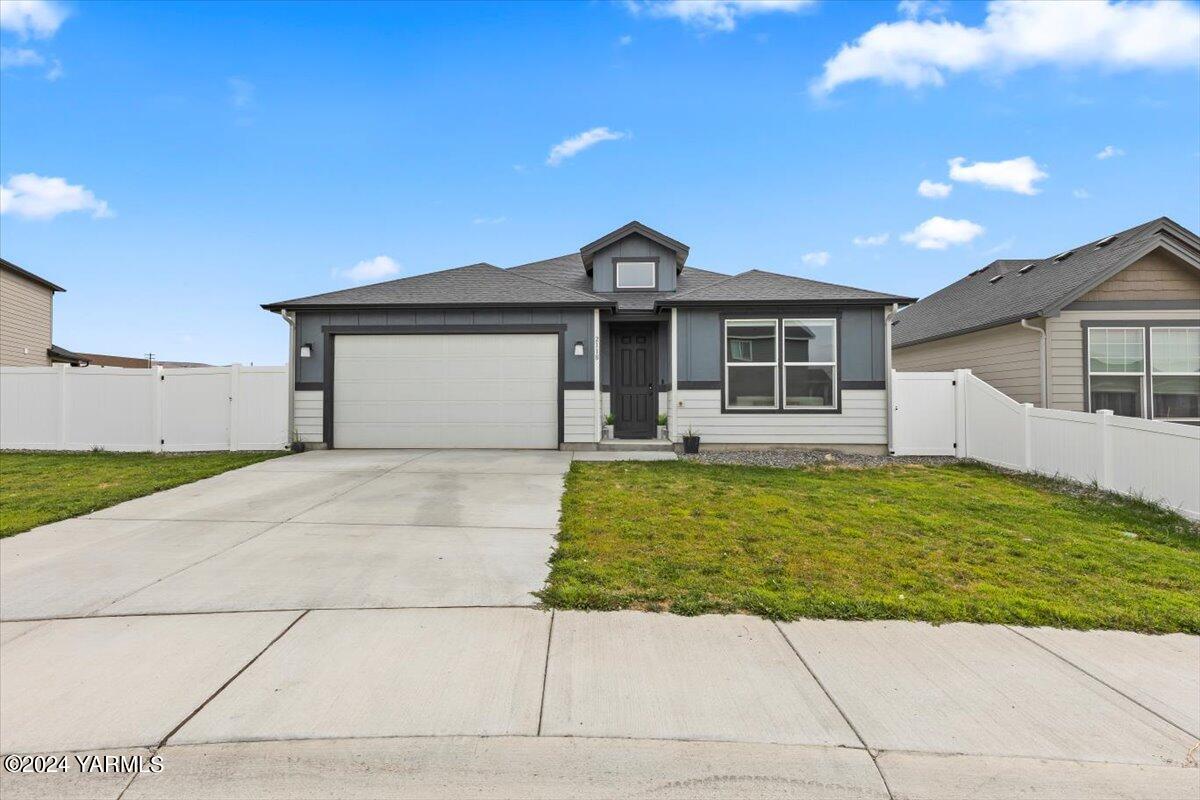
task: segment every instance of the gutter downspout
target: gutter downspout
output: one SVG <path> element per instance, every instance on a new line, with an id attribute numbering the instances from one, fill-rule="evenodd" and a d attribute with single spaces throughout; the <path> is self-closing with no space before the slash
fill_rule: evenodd
<path id="1" fill-rule="evenodd" d="M 1021 319 L 1020 322 L 1021 327 L 1035 332 L 1039 334 L 1039 364 L 1040 382 L 1039 387 L 1041 407 L 1048 408 L 1047 392 L 1048 388 L 1047 371 L 1047 362 L 1046 333 L 1045 329 L 1028 324 L 1028 319 Z"/>
<path id="2" fill-rule="evenodd" d="M 886 438 L 888 453 L 892 455 L 893 449 L 892 443 L 893 425 L 892 374 L 892 327 L 894 319 L 899 310 L 899 303 L 893 303 L 890 310 L 885 315 L 885 390 L 886 412 Z"/>
<path id="3" fill-rule="evenodd" d="M 289 326 L 289 347 L 287 380 L 288 384 L 287 431 L 289 447 L 295 434 L 294 421 L 295 362 L 296 344 L 295 313 L 282 309 L 277 312 Z"/>

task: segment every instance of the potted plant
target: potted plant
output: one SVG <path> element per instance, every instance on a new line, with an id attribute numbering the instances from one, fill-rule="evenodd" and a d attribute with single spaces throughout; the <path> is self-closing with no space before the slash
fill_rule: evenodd
<path id="1" fill-rule="evenodd" d="M 698 454 L 700 446 L 700 436 L 690 426 L 681 439 L 683 439 L 684 454 Z"/>
<path id="2" fill-rule="evenodd" d="M 602 439 L 610 439 L 614 438 L 614 430 L 615 416 L 611 413 L 605 414 Z"/>
<path id="3" fill-rule="evenodd" d="M 657 417 L 657 439 L 664 439 L 668 438 L 668 432 L 667 428 L 668 424 L 668 415 L 665 413 L 660 413 Z"/>
<path id="4" fill-rule="evenodd" d="M 301 440 L 297 431 L 293 429 L 289 448 L 292 453 L 301 453 L 305 451 L 306 447 L 305 443 Z"/>

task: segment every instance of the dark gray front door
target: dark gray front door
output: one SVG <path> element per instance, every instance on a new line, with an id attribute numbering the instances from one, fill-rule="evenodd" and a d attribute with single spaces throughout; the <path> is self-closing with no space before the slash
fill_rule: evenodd
<path id="1" fill-rule="evenodd" d="M 655 331 L 654 327 L 614 327 L 612 412 L 614 416 L 614 435 L 618 438 L 655 438 L 657 417 Z"/>

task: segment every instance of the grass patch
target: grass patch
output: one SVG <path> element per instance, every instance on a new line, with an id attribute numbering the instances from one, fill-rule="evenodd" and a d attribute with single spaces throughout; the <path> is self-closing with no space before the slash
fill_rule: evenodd
<path id="1" fill-rule="evenodd" d="M 283 452 L 230 452 L 170 454 L 90 452 L 55 453 L 0 452 L 0 539 L 40 525 L 92 512 L 121 502 L 279 456 Z"/>
<path id="2" fill-rule="evenodd" d="M 771 618 L 911 619 L 1200 633 L 1200 536 L 1189 522 L 1151 504 L 1110 495 L 1063 492 L 1045 478 L 1008 475 L 974 463 L 937 466 L 903 465 L 869 469 L 780 469 L 670 462 L 574 462 L 567 477 L 560 536 L 547 587 L 538 595 L 549 607 L 583 609 L 643 608 L 685 614 L 747 612 Z"/>

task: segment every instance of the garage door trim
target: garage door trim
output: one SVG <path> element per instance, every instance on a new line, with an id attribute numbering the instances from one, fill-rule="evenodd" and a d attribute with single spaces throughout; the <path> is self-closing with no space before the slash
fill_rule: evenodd
<path id="1" fill-rule="evenodd" d="M 557 334 L 557 417 L 558 443 L 562 443 L 564 436 L 564 379 L 563 372 L 565 324 L 498 324 L 494 325 L 427 325 L 423 326 L 403 325 L 326 325 L 321 328 L 324 338 L 324 353 L 323 376 L 324 389 L 323 406 L 323 437 L 326 447 L 335 448 L 333 419 L 334 403 L 334 349 L 337 336 L 351 335 L 444 335 L 481 334 Z"/>

